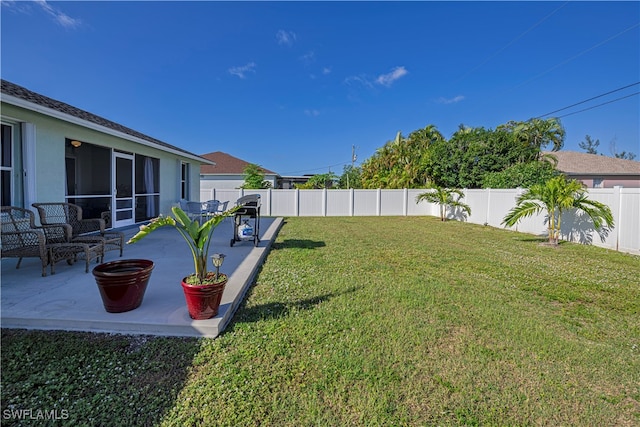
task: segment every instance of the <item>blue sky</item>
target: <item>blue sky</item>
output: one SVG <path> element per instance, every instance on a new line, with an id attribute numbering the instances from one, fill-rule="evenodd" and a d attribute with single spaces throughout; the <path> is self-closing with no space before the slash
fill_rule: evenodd
<path id="1" fill-rule="evenodd" d="M 405 135 L 432 123 L 448 139 L 460 125 L 492 128 L 511 120 L 528 120 L 557 110 L 566 131 L 565 149 L 580 151 L 578 145 L 587 134 L 600 141 L 599 151 L 611 156 L 611 149 L 640 153 L 640 2 L 630 2 L 121 2 L 1 1 L 1 77 L 42 94 L 86 110 L 197 154 L 222 151 L 282 174 L 340 172 L 351 160 L 351 149 L 355 145 L 358 165 L 401 131 Z"/>

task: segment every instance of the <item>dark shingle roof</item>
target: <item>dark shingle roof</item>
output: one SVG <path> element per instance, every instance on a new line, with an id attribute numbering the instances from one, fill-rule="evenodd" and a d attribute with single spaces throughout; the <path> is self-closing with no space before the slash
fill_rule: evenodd
<path id="1" fill-rule="evenodd" d="M 556 152 L 546 152 L 543 154 L 550 154 L 556 157 L 558 161 L 557 169 L 562 172 L 569 174 L 594 175 L 640 175 L 640 162 L 593 154 L 583 153 L 571 151 L 558 151 Z"/>
<path id="2" fill-rule="evenodd" d="M 215 162 L 215 166 L 209 165 L 201 165 L 201 174 L 233 174 L 238 175 L 243 174 L 246 166 L 250 164 L 250 163 L 223 152 L 219 151 L 201 155 L 200 156 L 211 161 Z M 262 167 L 260 167 L 264 174 L 278 175 L 276 173 Z"/>
<path id="3" fill-rule="evenodd" d="M 57 111 L 94 124 L 137 138 L 141 139 L 168 149 L 176 150 L 190 156 L 200 157 L 195 154 L 180 148 L 151 137 L 129 128 L 104 118 L 80 109 L 29 90 L 21 86 L 2 79 L 1 82 L 1 94 L 10 95 L 28 102 Z"/>

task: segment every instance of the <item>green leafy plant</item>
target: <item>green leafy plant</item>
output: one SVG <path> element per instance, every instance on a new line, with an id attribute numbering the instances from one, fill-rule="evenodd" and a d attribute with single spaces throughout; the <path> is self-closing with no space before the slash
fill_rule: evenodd
<path id="1" fill-rule="evenodd" d="M 518 163 L 499 172 L 493 172 L 485 174 L 483 178 L 483 188 L 507 189 L 516 188 L 528 188 L 536 184 L 542 184 L 559 174 L 554 165 L 550 162 L 542 160 L 537 160 L 525 163 Z"/>
<path id="2" fill-rule="evenodd" d="M 172 226 L 177 230 L 187 243 L 192 254 L 194 263 L 195 273 L 188 278 L 189 283 L 194 284 L 205 284 L 218 279 L 208 274 L 207 265 L 207 260 L 213 232 L 223 219 L 233 214 L 239 207 L 235 207 L 223 213 L 214 216 L 206 221 L 201 226 L 198 220 L 192 220 L 180 207 L 174 206 L 172 210 L 174 217 L 161 215 L 151 220 L 149 224 L 141 226 L 137 234 L 132 237 L 127 243 L 130 244 L 137 242 L 157 229 L 167 226 Z"/>
<path id="3" fill-rule="evenodd" d="M 338 178 L 336 174 L 332 172 L 329 172 L 324 174 L 317 174 L 309 178 L 307 182 L 303 184 L 297 184 L 296 187 L 298 189 L 325 189 L 334 188 Z"/>
<path id="4" fill-rule="evenodd" d="M 264 179 L 265 175 L 264 170 L 260 165 L 250 163 L 243 169 L 244 175 L 244 182 L 241 188 L 246 189 L 263 189 L 272 188 L 272 183 Z"/>
<path id="5" fill-rule="evenodd" d="M 584 187 L 581 183 L 575 180 L 567 180 L 565 176 L 559 176 L 549 180 L 545 183 L 531 186 L 527 191 L 517 198 L 515 207 L 510 210 L 501 223 L 508 226 L 514 226 L 522 219 L 543 211 L 547 213 L 548 233 L 549 244 L 557 245 L 559 238 L 562 222 L 562 213 L 570 209 L 576 209 L 584 212 L 590 217 L 597 231 L 605 224 L 609 227 L 613 227 L 614 223 L 610 207 L 600 202 L 589 200 Z"/>
<path id="6" fill-rule="evenodd" d="M 425 201 L 437 204 L 440 206 L 440 215 L 441 221 L 446 221 L 446 211 L 447 207 L 454 208 L 460 208 L 468 215 L 472 214 L 470 206 L 462 202 L 461 200 L 464 196 L 463 192 L 458 189 L 451 189 L 434 186 L 431 191 L 419 194 L 416 198 L 416 202 Z"/>

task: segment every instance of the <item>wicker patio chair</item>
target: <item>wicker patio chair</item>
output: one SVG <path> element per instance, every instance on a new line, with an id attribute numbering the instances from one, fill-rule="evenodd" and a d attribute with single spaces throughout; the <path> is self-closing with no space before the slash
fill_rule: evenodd
<path id="1" fill-rule="evenodd" d="M 2 258 L 9 257 L 18 258 L 16 269 L 20 267 L 21 262 L 24 257 L 33 257 L 40 258 L 42 265 L 42 277 L 46 276 L 46 266 L 50 263 L 47 241 L 47 234 L 57 241 L 61 241 L 65 239 L 70 239 L 71 235 L 71 228 L 67 226 L 36 227 L 35 222 L 35 216 L 32 211 L 18 207 L 10 206 L 2 206 L 0 211 L 1 231 L 1 239 L 0 252 Z"/>
<path id="2" fill-rule="evenodd" d="M 57 202 L 51 202 L 49 203 L 35 203 L 31 205 L 38 210 L 40 221 L 42 225 L 60 224 L 69 224 L 72 229 L 72 235 L 71 242 L 77 242 L 90 243 L 93 241 L 102 240 L 105 252 L 111 250 L 119 250 L 121 257 L 123 253 L 124 239 L 124 233 L 115 231 L 105 231 L 105 220 L 101 218 L 84 219 L 82 213 L 82 208 L 76 204 Z"/>

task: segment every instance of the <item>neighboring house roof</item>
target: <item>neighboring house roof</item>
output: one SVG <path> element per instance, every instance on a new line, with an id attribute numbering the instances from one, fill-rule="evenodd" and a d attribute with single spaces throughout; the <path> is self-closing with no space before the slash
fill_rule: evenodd
<path id="1" fill-rule="evenodd" d="M 555 152 L 545 152 L 542 154 L 549 154 L 557 158 L 558 162 L 556 168 L 560 171 L 568 174 L 577 175 L 640 175 L 640 162 L 593 154 L 583 153 L 571 151 L 557 151 Z"/>
<path id="2" fill-rule="evenodd" d="M 209 163 L 209 161 L 193 153 L 151 137 L 99 116 L 37 93 L 18 85 L 2 79 L 1 84 L 2 101 L 10 104 L 91 128 L 139 143 L 150 146 L 204 162 Z"/>
<path id="3" fill-rule="evenodd" d="M 201 165 L 201 174 L 206 174 L 208 175 L 213 174 L 217 175 L 221 174 L 236 175 L 240 175 L 244 174 L 244 170 L 250 163 L 223 152 L 219 151 L 201 155 L 202 157 L 215 163 L 215 165 Z M 259 166 L 264 174 L 275 175 L 279 174 Z"/>

